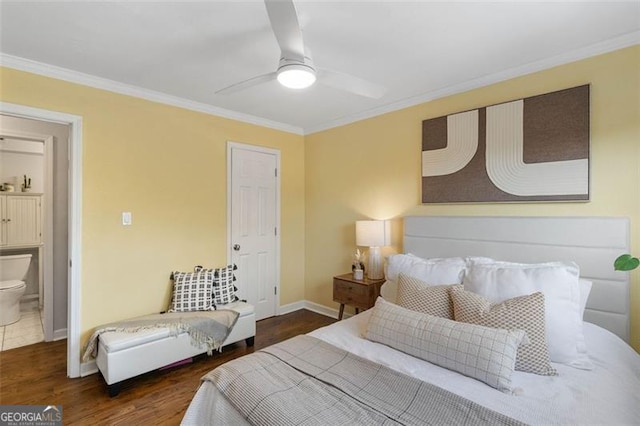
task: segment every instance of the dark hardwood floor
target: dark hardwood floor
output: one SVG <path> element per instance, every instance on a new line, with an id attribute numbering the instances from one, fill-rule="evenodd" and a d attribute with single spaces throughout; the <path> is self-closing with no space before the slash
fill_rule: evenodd
<path id="1" fill-rule="evenodd" d="M 84 378 L 70 379 L 66 377 L 66 340 L 42 343 L 0 352 L 0 405 L 63 405 L 63 424 L 148 425 L 178 425 L 199 385 L 200 378 L 209 371 L 228 361 L 299 334 L 303 334 L 336 321 L 337 320 L 304 309 L 293 313 L 258 321 L 254 348 L 247 348 L 243 342 L 230 345 L 211 357 L 204 355 L 195 358 L 192 363 L 168 370 L 151 372 L 123 382 L 120 394 L 113 398 L 108 397 L 105 383 L 99 373 Z"/>

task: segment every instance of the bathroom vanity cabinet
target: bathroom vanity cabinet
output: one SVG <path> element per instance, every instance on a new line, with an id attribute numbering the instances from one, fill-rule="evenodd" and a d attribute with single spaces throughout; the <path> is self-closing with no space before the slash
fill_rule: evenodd
<path id="1" fill-rule="evenodd" d="M 0 193 L 0 248 L 38 246 L 42 244 L 42 194 L 20 193 Z"/>

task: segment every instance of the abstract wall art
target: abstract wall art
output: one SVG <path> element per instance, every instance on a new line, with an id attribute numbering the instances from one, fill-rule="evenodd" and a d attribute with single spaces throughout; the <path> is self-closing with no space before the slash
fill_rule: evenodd
<path id="1" fill-rule="evenodd" d="M 422 203 L 488 202 L 589 201 L 590 85 L 581 86 L 426 120 L 422 124 Z"/>

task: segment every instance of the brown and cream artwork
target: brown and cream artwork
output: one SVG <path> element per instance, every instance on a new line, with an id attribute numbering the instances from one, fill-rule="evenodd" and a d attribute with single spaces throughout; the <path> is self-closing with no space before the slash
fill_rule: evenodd
<path id="1" fill-rule="evenodd" d="M 581 86 L 426 120 L 422 124 L 422 203 L 566 201 L 589 201 L 590 85 Z"/>

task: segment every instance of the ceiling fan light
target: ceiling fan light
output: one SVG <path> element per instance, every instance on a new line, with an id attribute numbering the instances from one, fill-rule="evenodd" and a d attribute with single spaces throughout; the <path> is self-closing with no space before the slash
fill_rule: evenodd
<path id="1" fill-rule="evenodd" d="M 316 79 L 316 73 L 314 69 L 308 66 L 299 64 L 291 64 L 282 66 L 278 69 L 277 76 L 279 83 L 286 87 L 294 89 L 303 89 L 309 87 L 315 83 Z"/>

